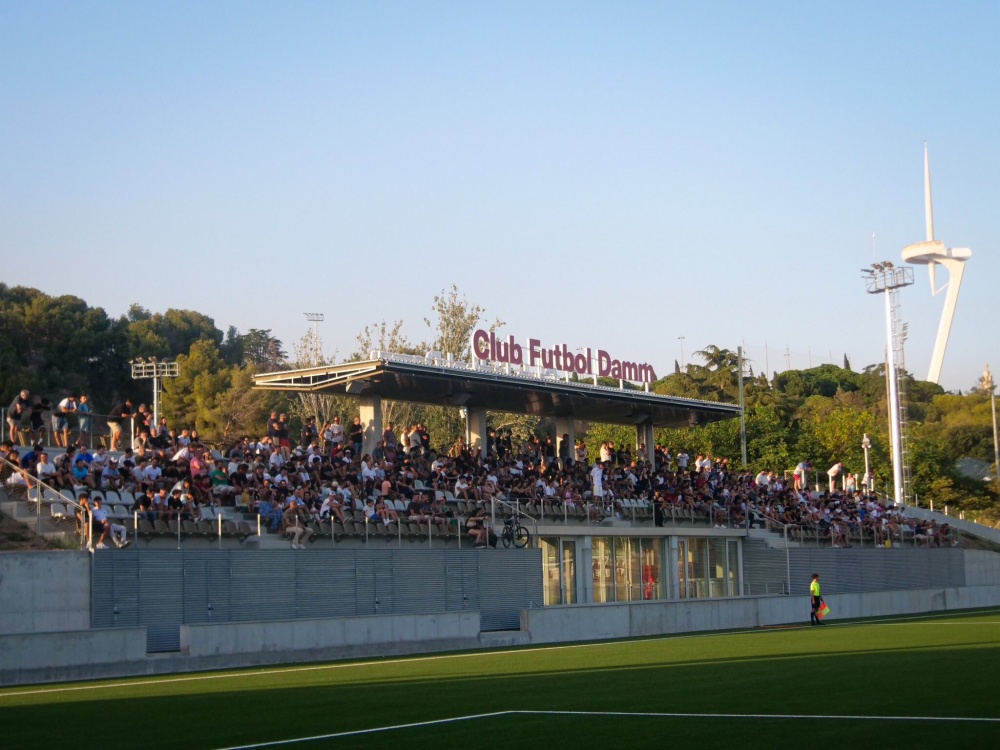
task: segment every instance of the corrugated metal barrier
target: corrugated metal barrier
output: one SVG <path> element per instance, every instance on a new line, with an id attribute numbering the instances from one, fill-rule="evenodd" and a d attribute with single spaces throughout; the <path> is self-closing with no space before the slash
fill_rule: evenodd
<path id="1" fill-rule="evenodd" d="M 812 573 L 819 573 L 824 594 L 858 593 L 882 591 L 965 586 L 965 551 L 960 548 L 927 549 L 908 548 L 854 548 L 834 550 L 805 547 L 789 549 L 787 559 L 785 549 L 768 549 L 760 540 L 744 540 L 744 591 L 751 595 L 782 593 L 790 575 L 790 594 L 807 595 Z"/>
<path id="2" fill-rule="evenodd" d="M 291 550 L 134 550 L 94 555 L 92 569 L 92 627 L 147 626 L 149 652 L 178 651 L 180 624 L 468 611 L 480 611 L 482 630 L 518 629 L 520 625 L 520 610 L 542 602 L 541 554 L 539 550 L 311 550 L 306 554 Z"/>

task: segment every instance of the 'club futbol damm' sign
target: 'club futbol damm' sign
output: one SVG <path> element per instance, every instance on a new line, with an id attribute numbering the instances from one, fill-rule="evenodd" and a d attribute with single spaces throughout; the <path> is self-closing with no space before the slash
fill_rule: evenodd
<path id="1" fill-rule="evenodd" d="M 472 347 L 475 356 L 480 360 L 543 368 L 589 376 L 607 377 L 641 383 L 653 383 L 657 378 L 651 365 L 616 359 L 604 350 L 598 349 L 595 354 L 590 347 L 572 350 L 564 343 L 549 348 L 543 347 L 539 339 L 528 339 L 526 347 L 517 343 L 512 335 L 499 340 L 494 333 L 480 329 L 473 334 Z"/>

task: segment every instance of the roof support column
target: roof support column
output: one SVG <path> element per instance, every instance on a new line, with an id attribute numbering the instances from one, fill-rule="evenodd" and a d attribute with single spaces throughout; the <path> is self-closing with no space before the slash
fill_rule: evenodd
<path id="1" fill-rule="evenodd" d="M 651 421 L 636 425 L 636 457 L 644 460 L 652 466 L 655 461 L 654 428 Z"/>
<path id="2" fill-rule="evenodd" d="M 361 422 L 364 428 L 364 433 L 362 453 L 371 455 L 378 441 L 382 439 L 383 429 L 382 396 L 375 395 L 359 397 L 360 414 Z"/>
<path id="3" fill-rule="evenodd" d="M 466 424 L 467 444 L 472 455 L 486 456 L 487 446 L 487 411 L 484 407 L 466 408 Z"/>
<path id="4" fill-rule="evenodd" d="M 566 468 L 562 457 L 566 456 L 573 460 L 576 440 L 575 429 L 575 420 L 571 417 L 557 417 L 556 422 L 556 438 L 557 454 L 562 468 Z M 565 447 L 564 443 L 569 443 Z"/>

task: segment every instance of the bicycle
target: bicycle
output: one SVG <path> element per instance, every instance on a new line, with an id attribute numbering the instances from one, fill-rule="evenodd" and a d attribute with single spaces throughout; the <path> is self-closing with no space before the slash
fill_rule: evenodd
<path id="1" fill-rule="evenodd" d="M 515 515 L 508 515 L 504 517 L 504 527 L 501 534 L 502 541 L 505 548 L 509 548 L 512 545 L 517 548 L 522 548 L 528 545 L 530 538 L 530 533 L 526 528 L 518 523 Z"/>

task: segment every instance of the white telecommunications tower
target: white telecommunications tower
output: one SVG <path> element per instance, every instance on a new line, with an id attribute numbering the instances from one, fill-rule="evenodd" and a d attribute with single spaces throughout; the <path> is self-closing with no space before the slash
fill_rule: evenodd
<path id="1" fill-rule="evenodd" d="M 947 289 L 944 305 L 932 356 L 927 380 L 939 384 L 942 367 L 965 268 L 965 262 L 971 258 L 972 252 L 967 248 L 946 248 L 943 242 L 934 239 L 933 215 L 931 191 L 928 149 L 925 141 L 924 165 L 925 169 L 925 206 L 926 240 L 906 247 L 902 252 L 902 258 L 905 262 L 928 266 L 932 297 Z M 936 284 L 936 265 L 942 265 L 949 273 L 949 279 L 939 288 Z"/>

